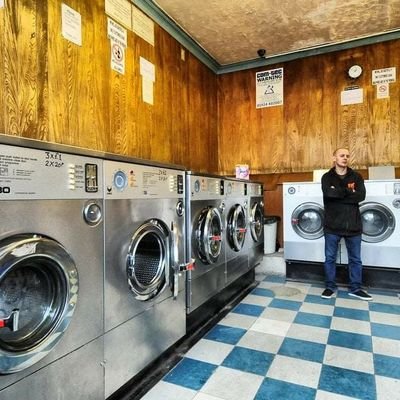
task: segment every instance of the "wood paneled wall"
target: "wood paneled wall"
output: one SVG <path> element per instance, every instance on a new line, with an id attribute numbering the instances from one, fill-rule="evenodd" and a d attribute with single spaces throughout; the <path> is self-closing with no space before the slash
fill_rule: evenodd
<path id="1" fill-rule="evenodd" d="M 361 169 L 377 165 L 391 165 L 400 166 L 400 92 L 399 75 L 395 83 L 390 84 L 390 99 L 376 99 L 376 87 L 371 84 L 372 70 L 389 67 L 396 67 L 398 72 L 400 68 L 400 40 L 386 42 L 333 53 L 300 59 L 282 64 L 228 74 L 221 75 L 218 80 L 219 88 L 219 169 L 221 173 L 232 174 L 236 164 L 249 164 L 251 176 L 255 174 L 301 172 L 330 167 L 332 151 L 337 147 L 345 146 L 350 149 L 352 166 Z M 256 109 L 256 95 L 255 72 L 279 67 L 284 67 L 284 105 L 280 106 Z M 340 94 L 345 88 L 355 84 L 364 90 L 364 100 L 362 104 L 342 106 L 340 102 Z M 362 76 L 354 82 L 347 77 L 346 70 L 354 63 L 360 64 L 364 70 Z"/>
<path id="2" fill-rule="evenodd" d="M 217 114 L 217 76 L 187 51 L 185 60 L 181 60 L 181 45 L 156 24 L 155 29 L 155 47 L 151 45 L 128 30 L 128 47 L 126 51 L 125 75 L 121 75 L 110 69 L 110 42 L 107 36 L 107 17 L 104 11 L 104 0 L 69 0 L 64 2 L 82 15 L 82 47 L 78 46 L 64 39 L 61 34 L 61 0 L 6 0 L 5 8 L 0 11 L 0 133 L 71 145 L 96 150 L 184 165 L 196 171 L 217 172 L 218 167 Z M 154 106 L 143 102 L 139 64 L 140 55 L 155 64 L 156 78 L 154 85 Z"/>

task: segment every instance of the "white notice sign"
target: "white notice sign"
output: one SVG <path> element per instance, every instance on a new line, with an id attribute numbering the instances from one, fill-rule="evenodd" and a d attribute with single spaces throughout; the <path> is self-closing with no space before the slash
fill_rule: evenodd
<path id="1" fill-rule="evenodd" d="M 345 105 L 358 104 L 363 103 L 363 89 L 361 88 L 353 88 L 355 89 L 345 90 L 341 92 L 341 105 Z"/>
<path id="2" fill-rule="evenodd" d="M 105 0 L 105 11 L 107 15 L 118 21 L 122 24 L 129 29 L 131 29 L 131 3 L 127 0 Z"/>
<path id="3" fill-rule="evenodd" d="M 276 68 L 278 69 L 269 70 L 256 73 L 256 108 L 261 108 L 274 106 L 283 105 L 283 68 Z"/>
<path id="4" fill-rule="evenodd" d="M 375 70 L 372 71 L 372 84 L 377 85 L 377 84 L 386 83 L 391 83 L 396 81 L 396 67 L 390 67 L 392 68 L 387 68 Z"/>
<path id="5" fill-rule="evenodd" d="M 153 46 L 154 46 L 154 22 L 148 17 L 140 10 L 134 6 L 132 6 L 132 30 L 139 36 L 145 40 Z"/>
<path id="6" fill-rule="evenodd" d="M 123 27 L 109 18 L 107 18 L 108 22 L 108 38 L 114 42 L 118 43 L 124 47 L 126 48 L 127 46 L 127 30 Z"/>
<path id="7" fill-rule="evenodd" d="M 155 65 L 153 64 L 149 61 L 142 57 L 140 57 L 140 74 L 145 78 L 153 82 L 155 81 Z"/>
<path id="8" fill-rule="evenodd" d="M 4 0 L 0 0 L 0 8 L 4 8 Z"/>
<path id="9" fill-rule="evenodd" d="M 80 46 L 82 45 L 82 33 L 81 20 L 81 16 L 78 12 L 66 5 L 66 4 L 62 3 L 62 36 L 66 39 Z"/>

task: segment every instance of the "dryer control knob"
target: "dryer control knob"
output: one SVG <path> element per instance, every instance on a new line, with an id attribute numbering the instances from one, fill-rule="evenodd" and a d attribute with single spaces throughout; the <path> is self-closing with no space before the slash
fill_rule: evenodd
<path id="1" fill-rule="evenodd" d="M 394 199 L 392 203 L 394 208 L 399 209 L 400 207 L 400 198 L 396 198 L 398 199 Z"/>
<path id="2" fill-rule="evenodd" d="M 127 185 L 128 181 L 127 177 L 124 171 L 120 170 L 114 174 L 113 181 L 113 183 L 116 189 L 120 191 L 123 191 Z"/>

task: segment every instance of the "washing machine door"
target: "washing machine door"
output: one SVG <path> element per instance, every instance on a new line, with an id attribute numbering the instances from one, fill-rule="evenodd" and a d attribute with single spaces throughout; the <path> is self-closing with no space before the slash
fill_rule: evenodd
<path id="1" fill-rule="evenodd" d="M 263 208 L 260 202 L 256 202 L 252 205 L 250 213 L 250 228 L 251 236 L 254 242 L 258 242 L 261 239 L 263 231 Z"/>
<path id="2" fill-rule="evenodd" d="M 197 220 L 197 225 L 194 231 L 197 245 L 197 254 L 201 261 L 206 264 L 212 264 L 218 261 L 222 247 L 222 236 L 223 228 L 221 214 L 217 208 L 209 206 L 205 208 L 201 211 Z"/>
<path id="3" fill-rule="evenodd" d="M 368 202 L 360 205 L 360 211 L 363 229 L 362 236 L 362 241 L 373 243 L 381 242 L 391 236 L 395 228 L 395 217 L 389 208 L 382 204 L 373 202 Z"/>
<path id="4" fill-rule="evenodd" d="M 127 275 L 129 287 L 134 294 L 136 299 L 142 301 L 146 301 L 154 298 L 164 291 L 169 284 L 171 264 L 171 236 L 169 230 L 163 222 L 156 219 L 152 219 L 141 225 L 136 231 L 133 236 L 129 247 L 127 259 Z"/>
<path id="5" fill-rule="evenodd" d="M 319 238 L 324 235 L 323 227 L 324 223 L 324 209 L 320 204 L 309 202 L 300 205 L 293 211 L 291 221 L 292 226 L 295 232 L 302 238 L 310 240 L 314 240 Z"/>
<path id="6" fill-rule="evenodd" d="M 247 230 L 247 220 L 244 208 L 239 204 L 237 204 L 231 208 L 228 214 L 227 225 L 227 233 L 228 241 L 232 249 L 237 252 L 241 250 L 244 244 Z"/>
<path id="7" fill-rule="evenodd" d="M 78 272 L 72 259 L 62 245 L 51 239 L 38 235 L 18 235 L 6 239 L 0 242 L 0 374 L 8 374 L 20 371 L 29 367 L 47 355 L 61 339 L 71 320 L 76 305 L 78 294 Z"/>

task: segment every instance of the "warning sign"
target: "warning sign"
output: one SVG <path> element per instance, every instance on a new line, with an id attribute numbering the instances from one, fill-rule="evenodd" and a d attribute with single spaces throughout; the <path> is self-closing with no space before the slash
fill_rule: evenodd
<path id="1" fill-rule="evenodd" d="M 125 74 L 125 50 L 123 46 L 118 42 L 118 43 L 112 40 L 111 41 L 111 68 L 121 74 Z"/>
<path id="2" fill-rule="evenodd" d="M 386 68 L 374 70 L 372 72 L 372 84 L 375 85 L 385 83 L 391 83 L 396 82 L 396 67 L 392 67 L 390 68 Z"/>

